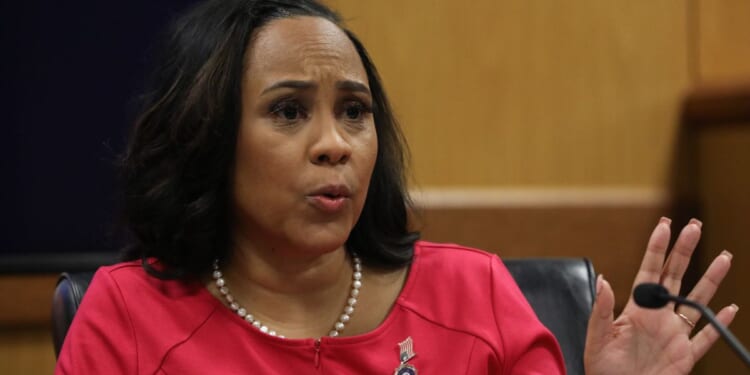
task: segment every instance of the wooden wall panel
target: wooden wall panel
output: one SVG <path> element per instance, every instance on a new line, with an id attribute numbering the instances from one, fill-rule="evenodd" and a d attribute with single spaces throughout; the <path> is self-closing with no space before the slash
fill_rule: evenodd
<path id="1" fill-rule="evenodd" d="M 415 174 L 418 186 L 557 186 L 610 185 L 663 187 L 670 158 L 680 98 L 689 84 L 687 65 L 686 1 L 633 2 L 611 1 L 570 1 L 564 2 L 479 0 L 470 2 L 329 0 L 330 4 L 341 11 L 352 29 L 361 36 L 379 68 L 413 150 Z"/>
<path id="2" fill-rule="evenodd" d="M 28 275 L 0 275 L 0 310 L 0 374 L 23 374 L 34 375 L 49 374 L 53 372 L 55 363 L 55 358 L 50 327 L 52 298 L 58 275 L 36 274 Z"/>
<path id="3" fill-rule="evenodd" d="M 697 5 L 695 21 L 697 24 L 696 43 L 699 74 L 699 78 L 702 83 L 730 82 L 740 80 L 745 82 L 750 81 L 750 2 L 745 0 L 697 0 Z"/>
<path id="4" fill-rule="evenodd" d="M 21 374 L 26 375 L 44 375 L 53 373 L 55 365 L 55 358 L 50 330 L 48 326 L 35 327 L 0 327 L 0 373 L 11 375 Z"/>
<path id="5" fill-rule="evenodd" d="M 716 310 L 730 303 L 735 303 L 741 308 L 731 328 L 735 334 L 746 346 L 750 344 L 750 294 L 747 289 L 750 284 L 750 275 L 747 271 L 750 267 L 750 195 L 750 123 L 740 125 L 708 126 L 698 132 L 698 169 L 700 177 L 700 201 L 703 214 L 705 220 L 702 263 L 704 268 L 723 248 L 733 252 L 732 269 L 711 306 Z M 701 368 L 707 374 L 746 374 L 746 368 L 725 343 L 719 343 L 708 355 Z"/>

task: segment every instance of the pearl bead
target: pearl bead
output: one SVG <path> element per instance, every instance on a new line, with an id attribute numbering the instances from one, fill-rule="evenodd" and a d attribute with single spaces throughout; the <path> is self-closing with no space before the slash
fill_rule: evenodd
<path id="1" fill-rule="evenodd" d="M 239 309 L 239 305 L 235 302 L 233 302 L 230 304 L 230 308 L 234 311 L 238 310 Z"/>
<path id="2" fill-rule="evenodd" d="M 347 300 L 347 303 L 348 305 L 353 307 L 357 303 L 357 299 L 352 297 Z"/>
<path id="3" fill-rule="evenodd" d="M 334 327 L 337 331 L 340 331 L 344 329 L 344 323 L 343 323 L 339 321 L 339 322 L 336 323 Z"/>
<path id="4" fill-rule="evenodd" d="M 252 323 L 256 328 L 260 328 L 261 327 L 261 323 L 260 322 L 256 320 L 257 321 L 255 321 Z"/>
<path id="5" fill-rule="evenodd" d="M 345 323 L 349 322 L 350 318 L 351 317 L 347 314 L 342 314 L 339 319 L 340 321 Z"/>
<path id="6" fill-rule="evenodd" d="M 353 278 L 356 280 L 361 280 L 362 276 L 361 272 L 357 272 L 359 271 L 355 272 L 354 271 Z"/>
<path id="7" fill-rule="evenodd" d="M 224 287 L 220 287 L 219 290 L 223 295 L 227 295 L 229 292 L 228 288 Z"/>
<path id="8" fill-rule="evenodd" d="M 226 300 L 231 303 L 234 302 L 234 298 L 231 294 L 227 294 L 225 297 Z"/>
<path id="9" fill-rule="evenodd" d="M 222 278 L 220 278 L 216 280 L 216 285 L 219 287 L 223 287 L 225 284 L 225 280 Z"/>
<path id="10" fill-rule="evenodd" d="M 352 306 L 347 306 L 344 308 L 344 312 L 348 315 L 351 315 L 353 313 L 354 309 Z"/>
<path id="11" fill-rule="evenodd" d="M 244 318 L 247 314 L 246 309 L 241 307 L 237 310 L 237 313 L 239 316 Z"/>
<path id="12" fill-rule="evenodd" d="M 357 297 L 359 294 L 359 289 L 352 289 L 351 294 L 352 297 Z"/>
<path id="13" fill-rule="evenodd" d="M 272 336 L 277 336 L 277 335 L 276 331 L 272 330 L 267 333 Z"/>
<path id="14" fill-rule="evenodd" d="M 251 314 L 246 314 L 244 318 L 247 322 L 252 323 L 254 320 L 253 315 Z"/>
<path id="15" fill-rule="evenodd" d="M 362 284 L 361 281 L 357 280 L 355 280 L 352 284 L 352 285 L 354 289 L 358 289 L 361 288 Z"/>
<path id="16" fill-rule="evenodd" d="M 260 328 L 261 331 L 265 333 L 268 333 L 269 329 L 267 326 L 263 325 Z"/>
<path id="17" fill-rule="evenodd" d="M 329 336 L 333 337 L 337 337 L 339 334 L 339 332 L 335 330 L 333 330 L 329 332 Z"/>
<path id="18" fill-rule="evenodd" d="M 221 271 L 217 270 L 213 272 L 213 277 L 214 279 L 218 279 L 222 277 L 222 275 Z"/>

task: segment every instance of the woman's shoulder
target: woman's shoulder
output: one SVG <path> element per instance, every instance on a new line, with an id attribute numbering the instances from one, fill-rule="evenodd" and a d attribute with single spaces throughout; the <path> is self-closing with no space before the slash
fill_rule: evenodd
<path id="1" fill-rule="evenodd" d="M 483 270 L 489 272 L 493 262 L 500 262 L 498 255 L 479 249 L 451 243 L 438 243 L 420 240 L 415 243 L 415 262 L 427 265 L 430 270 L 443 273 L 447 271 L 458 272 L 444 275 L 445 276 L 451 275 L 464 277 L 469 276 L 471 277 L 480 276 L 476 273 Z"/>
<path id="2" fill-rule="evenodd" d="M 523 340 L 532 338 L 538 334 L 549 336 L 548 332 L 540 324 L 514 280 L 500 259 L 496 254 L 473 248 L 454 244 L 443 244 L 420 241 L 415 244 L 415 256 L 404 297 L 400 301 L 403 307 L 436 324 L 479 337 L 493 347 L 503 347 L 503 340 Z"/>
<path id="3" fill-rule="evenodd" d="M 415 245 L 415 256 L 411 270 L 410 281 L 407 285 L 407 293 L 410 300 L 421 306 L 428 306 L 443 303 L 453 306 L 460 306 L 461 302 L 476 307 L 483 306 L 490 309 L 493 302 L 491 296 L 500 296 L 504 299 L 515 299 L 519 298 L 518 288 L 514 280 L 496 254 L 473 248 L 459 245 L 418 241 Z"/>
<path id="4" fill-rule="evenodd" d="M 77 363 L 87 363 L 94 367 L 103 366 L 109 370 L 93 371 L 89 373 L 125 373 L 123 369 L 132 367 L 152 369 L 157 367 L 170 348 L 184 341 L 200 328 L 220 304 L 205 288 L 200 282 L 177 280 L 162 280 L 147 273 L 140 261 L 131 261 L 101 267 L 97 270 L 86 292 L 66 337 L 61 355 L 63 367 Z M 88 356 L 101 354 L 103 358 L 111 359 L 110 363 Z M 110 353 L 102 354 L 103 347 Z"/>
<path id="5" fill-rule="evenodd" d="M 144 269 L 140 260 L 132 260 L 99 267 L 94 275 L 94 279 L 108 278 L 118 282 L 129 280 L 143 280 L 148 276 Z"/>
<path id="6" fill-rule="evenodd" d="M 146 271 L 141 260 L 134 260 L 101 267 L 96 272 L 86 293 L 87 298 L 90 294 L 116 294 L 121 301 L 136 310 L 140 306 L 148 306 L 152 308 L 156 305 L 167 305 L 174 309 L 184 305 L 188 306 L 205 305 L 213 300 L 203 284 L 198 280 L 163 279 L 155 276 Z M 158 269 L 158 265 L 154 259 L 147 260 L 151 266 Z"/>
<path id="7" fill-rule="evenodd" d="M 122 323 L 131 326 L 135 332 L 159 331 L 162 339 L 166 338 L 167 343 L 198 327 L 220 304 L 199 280 L 160 279 L 148 273 L 140 261 L 129 261 L 99 268 L 95 274 L 81 304 L 81 312 L 88 313 L 95 312 L 94 316 L 106 316 L 114 310 L 122 310 L 126 312 Z M 139 340 L 145 339 L 151 335 L 142 335 Z"/>

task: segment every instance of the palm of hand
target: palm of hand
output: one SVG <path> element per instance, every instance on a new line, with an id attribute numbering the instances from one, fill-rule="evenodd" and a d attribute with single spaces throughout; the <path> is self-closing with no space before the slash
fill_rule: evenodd
<path id="1" fill-rule="evenodd" d="M 699 319 L 698 313 L 682 306 L 676 312 L 672 304 L 660 309 L 647 309 L 637 306 L 631 297 L 622 313 L 617 319 L 613 319 L 614 296 L 608 283 L 600 276 L 597 281 L 597 298 L 589 324 L 584 362 L 587 374 L 618 374 L 659 375 L 687 374 L 717 339 L 718 333 L 711 327 L 706 327 L 691 337 L 692 327 L 676 313 L 680 312 L 693 322 Z M 646 282 L 661 282 L 673 295 L 679 291 L 681 280 L 700 235 L 700 222 L 694 221 L 684 228 L 668 258 L 664 260 L 670 236 L 668 219 L 663 219 L 653 232 L 634 285 Z M 708 303 L 730 267 L 731 254 L 723 251 L 713 262 L 688 297 L 704 304 Z M 724 324 L 729 324 L 737 310 L 733 304 L 721 310 L 716 317 Z"/>
<path id="2" fill-rule="evenodd" d="M 592 362 L 587 365 L 587 373 L 606 374 L 637 374 L 641 375 L 656 374 L 666 375 L 675 374 L 687 374 L 693 368 L 695 361 L 690 348 L 691 344 L 689 337 L 685 330 L 685 322 L 672 319 L 675 314 L 668 310 L 647 310 L 639 308 L 631 301 L 620 317 L 613 322 L 612 330 L 608 339 L 601 348 L 600 353 Z"/>

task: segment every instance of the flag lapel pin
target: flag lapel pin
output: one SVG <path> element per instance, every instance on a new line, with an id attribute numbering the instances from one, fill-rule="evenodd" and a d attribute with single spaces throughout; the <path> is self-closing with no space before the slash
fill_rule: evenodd
<path id="1" fill-rule="evenodd" d="M 394 372 L 394 375 L 417 375 L 417 369 L 413 365 L 406 363 L 417 355 L 414 351 L 413 341 L 411 337 L 407 337 L 404 341 L 399 343 L 399 358 L 400 364 Z"/>

